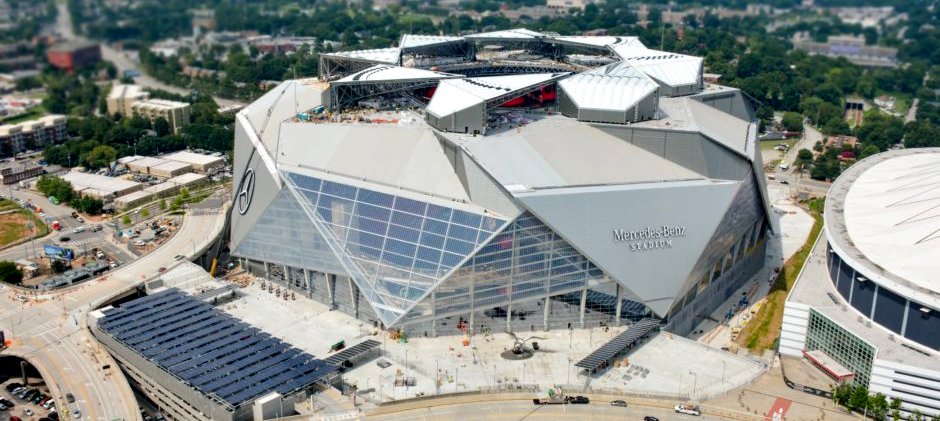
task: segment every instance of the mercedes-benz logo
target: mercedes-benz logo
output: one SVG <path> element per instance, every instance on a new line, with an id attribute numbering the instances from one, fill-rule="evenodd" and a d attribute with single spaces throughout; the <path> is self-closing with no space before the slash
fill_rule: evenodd
<path id="1" fill-rule="evenodd" d="M 237 194 L 237 205 L 239 213 L 243 215 L 247 212 L 251 204 L 254 188 L 254 170 L 248 167 L 242 177 L 240 184 L 241 189 Z"/>

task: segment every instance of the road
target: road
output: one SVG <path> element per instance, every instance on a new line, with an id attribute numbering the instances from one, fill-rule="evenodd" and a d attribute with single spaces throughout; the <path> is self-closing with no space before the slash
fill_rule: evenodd
<path id="1" fill-rule="evenodd" d="M 101 48 L 102 58 L 113 63 L 117 69 L 119 75 L 123 75 L 125 70 L 133 69 L 140 70 L 142 75 L 134 78 L 135 83 L 147 88 L 158 89 L 181 95 L 189 95 L 191 90 L 166 84 L 142 73 L 140 67 L 131 61 L 126 52 L 117 51 L 109 45 L 102 43 Z M 57 2 L 58 11 L 56 25 L 46 29 L 59 32 L 63 38 L 73 40 L 85 40 L 87 39 L 75 33 L 72 24 L 72 19 L 67 6 L 67 2 Z M 245 102 L 217 97 L 212 97 L 220 108 L 239 108 L 245 106 Z"/>
<path id="2" fill-rule="evenodd" d="M 606 402 L 599 402 L 586 405 L 546 405 L 536 406 L 530 401 L 499 401 L 482 403 L 478 402 L 434 406 L 380 415 L 370 415 L 367 419 L 384 421 L 437 420 L 452 420 L 466 418 L 468 414 L 473 414 L 472 420 L 490 421 L 509 420 L 545 421 L 566 420 L 578 421 L 589 419 L 593 421 L 608 420 L 641 420 L 646 416 L 652 416 L 664 421 L 669 420 L 684 421 L 709 421 L 722 419 L 708 416 L 695 417 L 676 413 L 665 409 L 632 405 L 625 407 L 612 407 Z"/>
<path id="3" fill-rule="evenodd" d="M 40 372 L 47 383 L 61 413 L 79 408 L 83 419 L 109 421 L 115 419 L 140 420 L 138 406 L 127 382 L 108 353 L 100 347 L 87 328 L 86 317 L 89 311 L 98 307 L 109 299 L 155 276 L 159 267 L 169 267 L 176 263 L 173 258 L 177 253 L 192 258 L 193 251 L 206 249 L 223 227 L 227 199 L 220 197 L 226 191 L 221 191 L 216 195 L 195 206 L 187 212 L 180 230 L 160 248 L 97 279 L 49 296 L 44 300 L 32 300 L 26 304 L 14 300 L 15 293 L 10 287 L 0 291 L 0 326 L 10 331 L 11 346 L 2 354 L 20 356 L 29 360 Z M 64 393 L 72 393 L 76 399 L 75 404 L 66 404 Z"/>
<path id="4" fill-rule="evenodd" d="M 813 150 L 813 147 L 817 142 L 824 141 L 825 136 L 811 125 L 804 123 L 804 130 L 803 137 L 791 148 L 786 153 L 780 163 L 787 163 L 791 168 L 786 171 L 781 170 L 779 166 L 774 168 L 775 178 L 781 183 L 785 182 L 790 184 L 793 195 L 800 191 L 806 191 L 816 195 L 825 195 L 828 191 L 830 183 L 811 179 L 806 173 L 800 174 L 795 164 L 799 150 L 804 149 Z"/>
<path id="5" fill-rule="evenodd" d="M 42 209 L 49 221 L 59 221 L 63 228 L 59 232 L 54 231 L 47 236 L 0 251 L 0 260 L 33 259 L 43 255 L 42 244 L 52 244 L 72 248 L 77 253 L 82 252 L 95 248 L 103 249 L 111 260 L 126 262 L 133 258 L 124 245 L 119 244 L 113 240 L 114 230 L 104 225 L 105 218 L 98 218 L 86 217 L 86 222 L 82 223 L 71 217 L 72 208 L 62 205 L 54 205 L 43 195 L 27 190 L 14 190 L 11 185 L 7 191 L 0 192 L 5 197 L 19 198 L 24 201 L 28 200 Z M 97 224 L 102 226 L 102 230 L 97 232 L 91 232 L 90 227 Z M 74 229 L 81 226 L 87 227 L 82 233 L 74 233 Z M 70 240 L 64 243 L 57 240 L 66 235 Z"/>

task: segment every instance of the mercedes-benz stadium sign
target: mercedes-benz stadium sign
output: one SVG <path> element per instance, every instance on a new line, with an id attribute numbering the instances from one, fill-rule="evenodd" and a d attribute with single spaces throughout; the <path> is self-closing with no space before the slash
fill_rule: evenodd
<path id="1" fill-rule="evenodd" d="M 673 244 L 673 238 L 686 237 L 686 226 L 675 226 L 664 225 L 653 227 L 652 226 L 637 230 L 631 230 L 616 229 L 612 230 L 614 243 L 628 243 L 628 247 L 630 252 L 645 251 L 659 249 L 672 248 Z"/>
<path id="2" fill-rule="evenodd" d="M 239 192 L 237 194 L 237 207 L 239 214 L 244 215 L 250 207 L 253 195 L 255 183 L 255 178 L 253 169 L 247 168 L 241 179 Z"/>

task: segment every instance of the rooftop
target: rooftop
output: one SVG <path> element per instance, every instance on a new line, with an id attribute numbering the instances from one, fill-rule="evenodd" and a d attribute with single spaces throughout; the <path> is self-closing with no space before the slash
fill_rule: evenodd
<path id="1" fill-rule="evenodd" d="M 163 109 L 175 109 L 189 106 L 189 104 L 184 102 L 175 101 L 160 99 L 147 99 L 136 102 L 133 107 L 141 107 Z"/>
<path id="2" fill-rule="evenodd" d="M 111 194 L 136 188 L 141 184 L 125 179 L 73 171 L 65 174 L 61 177 L 72 184 L 74 190 L 79 190 L 92 189 L 102 193 Z"/>
<path id="3" fill-rule="evenodd" d="M 186 151 L 178 151 L 162 156 L 161 158 L 166 160 L 175 161 L 199 165 L 208 165 L 223 162 L 225 158 L 202 154 Z"/>
<path id="4" fill-rule="evenodd" d="M 874 323 L 866 323 L 868 317 L 861 317 L 860 313 L 851 306 L 846 304 L 830 279 L 830 275 L 826 265 L 826 236 L 820 236 L 813 249 L 787 299 L 790 302 L 808 305 L 846 329 L 877 348 L 877 358 L 918 367 L 936 367 L 938 361 L 937 352 L 922 351 L 926 347 L 914 345 L 911 341 L 900 338 L 892 332 Z"/>
<path id="5" fill-rule="evenodd" d="M 47 48 L 47 52 L 70 52 L 92 47 L 98 47 L 98 44 L 90 41 L 78 40 L 70 41 L 56 44 L 51 46 Z"/>
<path id="6" fill-rule="evenodd" d="M 17 132 L 22 133 L 31 131 L 39 128 L 50 127 L 59 124 L 64 124 L 67 118 L 63 115 L 54 114 L 52 115 L 47 115 L 31 120 L 21 122 L 16 124 L 0 125 L 0 136 L 5 136 Z"/>
<path id="7" fill-rule="evenodd" d="M 218 398 L 233 409 L 273 392 L 287 396 L 308 387 L 314 382 L 335 371 L 336 367 L 327 364 L 215 308 L 211 305 L 176 289 L 169 289 L 132 301 L 115 308 L 103 310 L 103 315 L 98 322 L 98 328 L 122 344 L 185 384 L 207 397 Z"/>
<path id="8" fill-rule="evenodd" d="M 108 99 L 129 98 L 137 99 L 149 96 L 149 93 L 143 90 L 141 86 L 128 84 L 117 84 L 112 87 L 108 95 Z"/>
<path id="9" fill-rule="evenodd" d="M 940 280 L 937 276 L 937 258 L 940 254 L 940 197 L 934 192 L 940 179 L 940 148 L 894 150 L 872 156 L 856 163 L 840 176 L 832 186 L 826 205 L 826 234 L 835 245 L 861 264 L 857 269 L 880 285 L 936 309 L 940 308 Z"/>

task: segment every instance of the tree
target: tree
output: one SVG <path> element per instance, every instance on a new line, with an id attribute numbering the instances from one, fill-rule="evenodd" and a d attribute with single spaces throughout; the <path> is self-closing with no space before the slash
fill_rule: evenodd
<path id="1" fill-rule="evenodd" d="M 161 198 L 160 202 L 159 203 L 159 208 L 161 211 L 165 211 L 167 208 L 167 203 L 165 198 Z"/>
<path id="2" fill-rule="evenodd" d="M 849 399 L 849 406 L 854 409 L 858 411 L 863 411 L 868 407 L 869 396 L 867 387 L 861 386 L 856 386 L 852 391 L 851 395 Z"/>
<path id="3" fill-rule="evenodd" d="M 57 176 L 51 175 L 42 175 L 36 183 L 36 189 L 47 196 L 53 196 L 64 202 L 68 202 L 72 200 L 74 196 L 72 185 L 67 181 Z"/>
<path id="4" fill-rule="evenodd" d="M 185 202 L 190 200 L 190 194 L 188 189 L 184 187 L 184 188 L 181 189 L 180 194 L 180 199 Z"/>
<path id="5" fill-rule="evenodd" d="M 899 421 L 901 417 L 900 410 L 902 403 L 901 399 L 896 398 L 892 398 L 889 404 L 889 408 L 891 412 L 891 416 L 893 421 Z"/>
<path id="6" fill-rule="evenodd" d="M 813 152 L 809 150 L 804 148 L 799 150 L 797 154 L 796 162 L 795 163 L 802 168 L 805 168 L 806 165 L 812 163 L 814 157 Z"/>
<path id="7" fill-rule="evenodd" d="M 149 208 L 145 208 L 141 210 L 141 217 L 145 219 L 150 217 L 150 213 Z"/>
<path id="8" fill-rule="evenodd" d="M 124 215 L 121 222 L 122 222 L 123 225 L 129 225 L 132 223 L 131 219 L 129 215 Z"/>
<path id="9" fill-rule="evenodd" d="M 21 283 L 23 278 L 23 274 L 21 270 L 17 268 L 16 264 L 10 261 L 0 261 L 0 282 L 3 282 L 11 284 L 17 285 Z"/>
<path id="10" fill-rule="evenodd" d="M 159 117 L 154 120 L 153 126 L 156 133 L 158 137 L 162 137 L 167 136 L 170 132 L 170 126 L 168 121 L 163 117 Z"/>
<path id="11" fill-rule="evenodd" d="M 867 157 L 881 152 L 879 148 L 877 146 L 873 145 L 867 145 L 865 146 L 864 146 L 860 154 L 860 155 L 859 159 L 863 159 Z"/>
<path id="12" fill-rule="evenodd" d="M 94 147 L 84 158 L 86 165 L 89 169 L 96 169 L 109 166 L 117 158 L 117 152 L 113 147 L 105 145 L 100 145 Z"/>
<path id="13" fill-rule="evenodd" d="M 794 132 L 799 132 L 803 131 L 803 117 L 801 114 L 794 112 L 784 112 L 781 122 L 786 130 Z"/>
<path id="14" fill-rule="evenodd" d="M 50 268 L 54 274 L 62 273 L 70 269 L 70 267 L 66 261 L 58 259 L 54 259 L 50 264 Z"/>

